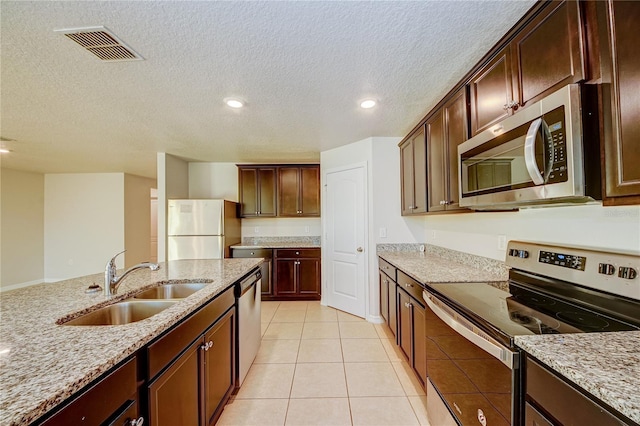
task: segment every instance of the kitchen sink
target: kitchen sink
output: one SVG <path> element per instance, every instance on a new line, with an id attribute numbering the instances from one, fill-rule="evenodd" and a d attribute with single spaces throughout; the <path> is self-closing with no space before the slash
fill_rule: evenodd
<path id="1" fill-rule="evenodd" d="M 157 314 L 171 306 L 178 301 L 172 300 L 137 300 L 127 299 L 127 300 L 100 308 L 96 310 L 64 323 L 63 325 L 82 326 L 109 325 L 121 325 L 136 322 L 150 317 Z"/>
<path id="2" fill-rule="evenodd" d="M 210 283 L 183 283 L 167 284 L 160 286 L 151 288 L 134 295 L 134 299 L 176 299 L 185 298 L 206 287 Z"/>

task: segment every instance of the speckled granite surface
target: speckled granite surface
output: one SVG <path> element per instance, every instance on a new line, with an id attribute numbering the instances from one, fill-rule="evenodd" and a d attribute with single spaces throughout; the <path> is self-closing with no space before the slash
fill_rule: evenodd
<path id="1" fill-rule="evenodd" d="M 0 425 L 25 425 L 48 411 L 140 348 L 191 312 L 227 288 L 260 263 L 262 259 L 226 259 L 221 260 L 185 260 L 164 263 L 159 271 L 139 270 L 126 277 L 118 290 L 118 294 L 109 299 L 101 293 L 90 295 L 84 294 L 84 289 L 93 282 L 102 285 L 103 273 L 49 284 L 37 285 L 0 294 Z M 57 320 L 109 304 L 128 297 L 142 288 L 172 282 L 210 282 L 210 285 L 150 318 L 126 325 L 110 326 L 72 326 L 56 325 Z"/>
<path id="2" fill-rule="evenodd" d="M 312 236 L 308 237 L 300 236 L 296 236 L 292 237 L 245 237 L 240 244 L 233 245 L 232 248 L 246 248 L 250 249 L 267 248 L 320 248 L 321 244 L 319 236 Z"/>
<path id="3" fill-rule="evenodd" d="M 501 262 L 495 260 L 430 245 L 425 245 L 425 252 L 419 252 L 419 244 L 405 244 L 390 245 L 378 245 L 377 251 L 378 255 L 416 280 L 425 284 L 439 282 L 486 282 L 502 289 L 508 289 L 508 268 Z"/>
<path id="4" fill-rule="evenodd" d="M 554 335 L 516 336 L 515 343 L 527 352 L 596 397 L 636 422 L 640 424 L 640 352 L 640 331 L 630 331 L 628 332 L 593 333 Z"/>

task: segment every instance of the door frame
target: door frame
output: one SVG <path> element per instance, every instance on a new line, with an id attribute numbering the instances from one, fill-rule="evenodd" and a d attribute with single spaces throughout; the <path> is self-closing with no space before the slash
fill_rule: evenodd
<path id="1" fill-rule="evenodd" d="M 326 269 L 328 264 L 327 239 L 327 208 L 326 204 L 327 196 L 327 176 L 328 174 L 361 168 L 363 171 L 364 203 L 364 238 L 363 245 L 365 252 L 363 269 L 365 308 L 365 320 L 369 321 L 370 313 L 370 289 L 371 285 L 370 280 L 369 262 L 370 256 L 369 235 L 370 231 L 369 226 L 370 207 L 369 194 L 369 169 L 367 161 L 362 161 L 322 170 L 321 181 L 322 188 L 321 207 L 321 225 L 322 229 L 321 244 L 322 261 L 321 304 L 327 307 L 328 281 L 328 274 Z M 326 263 L 323 259 L 327 259 Z"/>

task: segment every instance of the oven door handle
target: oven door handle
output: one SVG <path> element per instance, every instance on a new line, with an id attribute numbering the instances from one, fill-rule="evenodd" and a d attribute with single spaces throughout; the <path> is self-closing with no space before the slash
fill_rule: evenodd
<path id="1" fill-rule="evenodd" d="M 423 298 L 433 313 L 437 316 L 451 328 L 463 337 L 506 365 L 509 369 L 513 369 L 513 360 L 512 353 L 497 342 L 488 336 L 483 336 L 479 334 L 480 331 L 469 321 L 459 315 L 454 317 L 437 305 L 442 303 L 438 299 L 425 291 L 423 294 Z"/>
<path id="2" fill-rule="evenodd" d="M 535 150 L 536 136 L 542 124 L 542 118 L 538 118 L 532 122 L 529 128 L 525 139 L 524 150 L 524 158 L 527 171 L 532 180 L 535 185 L 540 185 L 544 184 L 544 179 L 537 165 L 535 155 Z"/>

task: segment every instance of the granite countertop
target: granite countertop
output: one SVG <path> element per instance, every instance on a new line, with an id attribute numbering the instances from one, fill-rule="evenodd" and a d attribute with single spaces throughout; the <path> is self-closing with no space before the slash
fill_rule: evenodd
<path id="1" fill-rule="evenodd" d="M 41 284 L 0 294 L 0 425 L 26 424 L 36 419 L 122 361 L 180 320 L 231 285 L 260 264 L 261 259 L 186 260 L 163 263 L 159 271 L 141 270 L 134 272 L 123 281 L 116 295 L 109 298 L 101 293 L 89 295 L 83 291 L 94 282 L 102 285 L 104 274 L 98 274 L 47 284 Z M 58 319 L 75 317 L 84 312 L 127 298 L 140 289 L 168 282 L 191 282 L 209 282 L 210 285 L 154 316 L 131 324 L 112 326 L 66 326 L 55 324 Z"/>
<path id="2" fill-rule="evenodd" d="M 503 263 L 495 260 L 433 246 L 427 246 L 425 252 L 413 251 L 392 251 L 378 250 L 378 255 L 383 259 L 423 284 L 453 282 L 457 283 L 466 282 L 478 282 L 493 283 L 496 287 L 503 288 L 507 287 L 508 269 Z"/>
<path id="3" fill-rule="evenodd" d="M 628 331 L 626 332 L 590 333 L 551 335 L 515 336 L 515 343 L 527 352 L 569 380 L 634 421 L 640 424 L 640 352 L 640 331 Z"/>
<path id="4" fill-rule="evenodd" d="M 251 237 L 243 238 L 242 242 L 239 244 L 232 245 L 231 248 L 243 249 L 280 248 L 321 248 L 320 236 L 313 236 L 307 237 L 301 236 L 299 237 Z"/>

